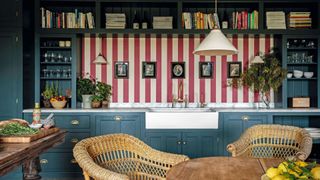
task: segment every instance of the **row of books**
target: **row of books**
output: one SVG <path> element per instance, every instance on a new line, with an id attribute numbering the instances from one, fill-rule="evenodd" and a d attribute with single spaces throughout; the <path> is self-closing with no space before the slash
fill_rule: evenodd
<path id="1" fill-rule="evenodd" d="M 183 27 L 186 29 L 212 29 L 216 27 L 220 28 L 220 25 L 218 15 L 215 13 L 208 13 L 208 14 L 200 12 L 193 13 L 189 12 L 183 12 L 182 17 Z M 227 28 L 236 29 L 258 29 L 258 11 L 255 10 L 251 12 L 246 11 L 236 12 L 232 12 L 232 17 L 228 18 L 226 12 L 225 14 L 222 21 L 222 27 L 223 29 Z"/>
<path id="2" fill-rule="evenodd" d="M 86 13 L 77 11 L 79 10 L 77 9 L 76 8 L 74 12 L 54 12 L 49 10 L 42 7 L 40 9 L 41 17 L 40 21 L 42 29 L 43 28 L 86 28 L 93 29 L 95 26 L 94 17 L 91 11 Z"/>
<path id="3" fill-rule="evenodd" d="M 312 26 L 312 18 L 310 17 L 311 13 L 312 12 L 290 12 L 288 15 L 288 27 L 291 28 L 311 28 Z"/>
<path id="4" fill-rule="evenodd" d="M 266 12 L 266 23 L 267 29 L 286 29 L 286 25 L 285 12 L 281 11 L 268 11 L 270 12 Z"/>
<path id="5" fill-rule="evenodd" d="M 256 10 L 255 10 L 251 12 L 245 11 L 237 12 L 233 12 L 232 14 L 232 29 L 258 29 L 259 15 L 258 11 Z"/>
<path id="6" fill-rule="evenodd" d="M 183 24 L 182 24 L 185 29 L 213 29 L 216 25 L 219 29 L 220 28 L 219 21 L 217 14 L 213 13 L 214 14 L 210 13 L 208 14 L 200 12 L 193 13 L 189 12 L 183 12 L 182 16 L 182 20 Z"/>
<path id="7" fill-rule="evenodd" d="M 154 16 L 153 19 L 153 29 L 173 29 L 173 17 L 171 16 Z"/>
<path id="8" fill-rule="evenodd" d="M 107 13 L 105 14 L 106 18 L 106 23 L 105 25 L 106 29 L 125 29 L 126 25 L 126 17 L 125 13 Z"/>

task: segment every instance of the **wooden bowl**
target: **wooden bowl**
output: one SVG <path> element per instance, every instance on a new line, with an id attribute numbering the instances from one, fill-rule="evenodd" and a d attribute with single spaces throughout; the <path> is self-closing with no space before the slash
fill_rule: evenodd
<path id="1" fill-rule="evenodd" d="M 63 109 L 65 106 L 67 102 L 68 101 L 50 101 L 51 104 L 53 108 L 58 109 Z"/>

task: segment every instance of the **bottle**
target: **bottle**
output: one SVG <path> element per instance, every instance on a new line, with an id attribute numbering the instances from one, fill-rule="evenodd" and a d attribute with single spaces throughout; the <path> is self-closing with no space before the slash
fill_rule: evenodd
<path id="1" fill-rule="evenodd" d="M 133 25 L 133 29 L 139 29 L 139 22 L 137 13 L 136 10 L 134 14 Z"/>
<path id="2" fill-rule="evenodd" d="M 148 29 L 148 22 L 147 13 L 148 12 L 144 11 L 144 17 L 142 21 L 142 29 Z"/>
<path id="3" fill-rule="evenodd" d="M 39 124 L 40 122 L 41 113 L 40 104 L 39 103 L 35 103 L 35 108 L 33 110 L 33 120 L 32 124 Z"/>
<path id="4" fill-rule="evenodd" d="M 226 10 L 225 10 L 223 15 L 222 24 L 222 29 L 228 29 L 228 16 Z"/>

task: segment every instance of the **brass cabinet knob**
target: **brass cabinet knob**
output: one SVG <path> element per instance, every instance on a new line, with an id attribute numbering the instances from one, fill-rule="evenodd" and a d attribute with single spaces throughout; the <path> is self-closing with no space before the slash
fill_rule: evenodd
<path id="1" fill-rule="evenodd" d="M 78 162 L 74 159 L 71 159 L 70 162 L 72 164 L 76 164 Z"/>
<path id="2" fill-rule="evenodd" d="M 48 162 L 48 160 L 46 159 L 41 159 L 40 162 L 42 164 L 47 164 Z"/>
<path id="3" fill-rule="evenodd" d="M 120 116 L 114 116 L 114 120 L 119 121 L 121 121 L 122 117 Z"/>
<path id="4" fill-rule="evenodd" d="M 72 138 L 71 141 L 71 143 L 78 143 L 80 141 L 76 138 Z"/>
<path id="5" fill-rule="evenodd" d="M 71 120 L 71 124 L 74 125 L 79 125 L 80 124 L 79 120 Z"/>
<path id="6" fill-rule="evenodd" d="M 181 141 L 179 141 L 176 143 L 180 145 L 181 143 Z"/>
<path id="7" fill-rule="evenodd" d="M 183 140 L 183 145 L 186 145 L 188 143 L 184 141 Z"/>
<path id="8" fill-rule="evenodd" d="M 248 121 L 249 120 L 249 116 L 245 115 L 243 116 L 242 117 L 243 122 L 244 121 Z"/>

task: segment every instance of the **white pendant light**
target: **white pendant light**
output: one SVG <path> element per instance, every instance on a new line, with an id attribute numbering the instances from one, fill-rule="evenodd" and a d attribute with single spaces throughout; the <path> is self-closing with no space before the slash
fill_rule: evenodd
<path id="1" fill-rule="evenodd" d="M 96 64 L 108 64 L 108 63 L 105 57 L 102 55 L 101 50 L 101 35 L 99 35 L 99 39 L 100 51 L 98 52 L 100 52 L 96 58 L 94 59 L 93 63 Z"/>
<path id="2" fill-rule="evenodd" d="M 197 55 L 210 56 L 214 56 L 231 55 L 236 54 L 239 52 L 238 51 L 226 37 L 216 25 L 215 26 L 214 28 L 209 34 L 200 44 L 194 51 L 193 53 Z M 217 0 L 215 0 L 215 14 L 217 14 Z"/>
<path id="3" fill-rule="evenodd" d="M 250 62 L 253 64 L 263 64 L 264 63 L 263 59 L 259 56 L 255 56 L 253 60 Z"/>

